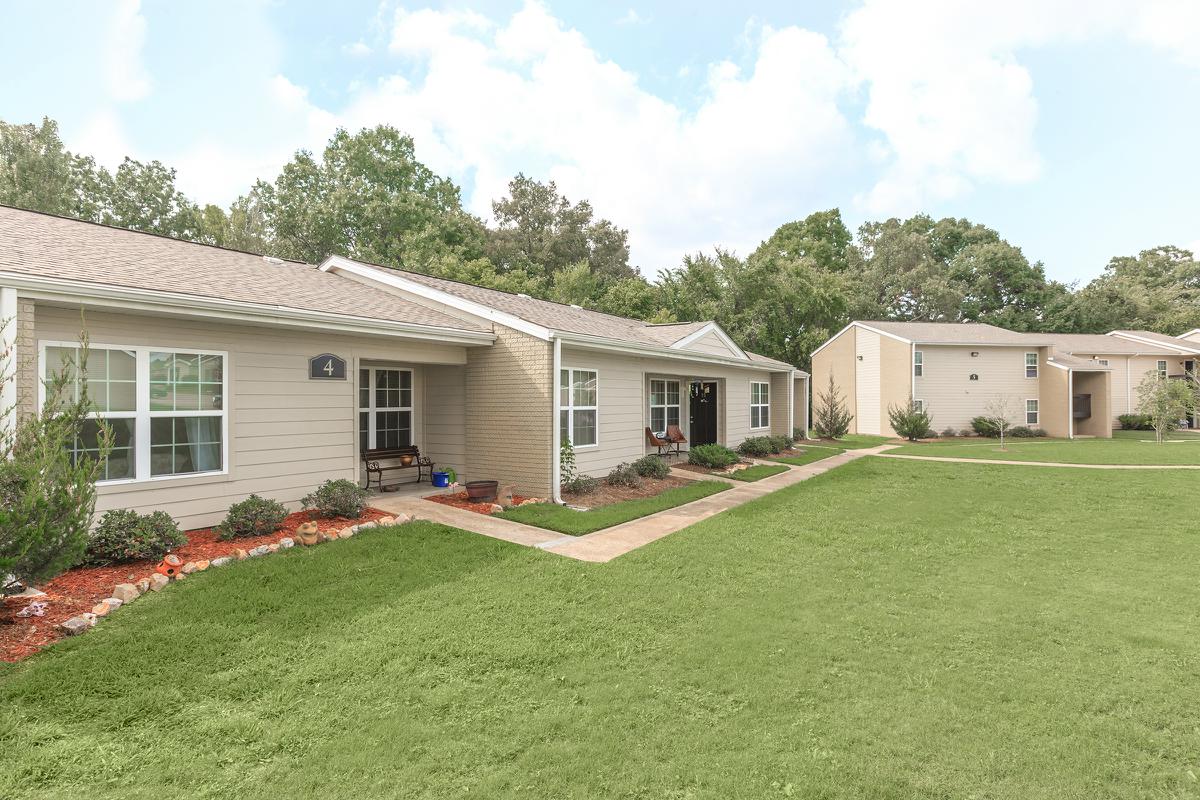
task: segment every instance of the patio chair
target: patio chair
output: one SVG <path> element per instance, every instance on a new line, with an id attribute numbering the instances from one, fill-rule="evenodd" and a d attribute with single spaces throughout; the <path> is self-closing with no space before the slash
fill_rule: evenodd
<path id="1" fill-rule="evenodd" d="M 674 443 L 670 438 L 661 438 L 652 431 L 650 427 L 645 427 L 645 434 L 649 444 L 656 447 L 660 457 L 670 454 L 672 452 L 679 453 L 678 444 Z"/>
<path id="2" fill-rule="evenodd" d="M 681 446 L 688 443 L 687 437 L 682 432 L 679 425 L 667 425 L 666 438 L 672 442 L 675 446 L 675 453 L 682 454 Z"/>

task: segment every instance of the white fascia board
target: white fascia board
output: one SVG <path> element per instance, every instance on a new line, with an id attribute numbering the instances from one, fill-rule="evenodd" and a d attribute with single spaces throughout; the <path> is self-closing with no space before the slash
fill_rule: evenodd
<path id="1" fill-rule="evenodd" d="M 1047 342 L 1026 342 L 1014 343 L 992 342 L 966 342 L 944 341 L 916 341 L 915 344 L 921 346 L 976 347 L 990 347 L 1021 348 L 1054 347 L 1054 344 Z"/>
<path id="2" fill-rule="evenodd" d="M 732 358 L 725 358 L 696 351 L 686 350 L 682 351 L 667 347 L 641 344 L 576 333 L 552 331 L 552 336 L 572 346 L 600 350 L 620 352 L 638 357 L 652 357 L 701 363 L 715 364 L 772 373 L 784 373 L 794 369 L 789 366 L 768 364 Z"/>
<path id="3" fill-rule="evenodd" d="M 1047 359 L 1046 364 L 1049 366 L 1054 367 L 1068 372 L 1072 371 L 1070 367 L 1054 362 L 1053 360 Z"/>
<path id="4" fill-rule="evenodd" d="M 141 289 L 0 272 L 0 284 L 20 289 L 23 297 L 75 305 L 86 304 L 132 311 L 216 319 L 224 321 L 298 328 L 307 328 L 353 334 L 382 335 L 468 345 L 491 344 L 496 339 L 493 333 L 436 326 L 429 326 L 301 309 L 286 306 L 259 304 L 205 297 L 191 294 Z"/>
<path id="5" fill-rule="evenodd" d="M 684 349 L 690 344 L 708 334 L 712 333 L 742 359 L 750 360 L 747 355 L 715 322 L 710 322 L 703 327 L 670 345 L 671 349 Z"/>
<path id="6" fill-rule="evenodd" d="M 324 272 L 343 271 L 383 285 L 392 287 L 478 317 L 482 321 L 490 321 L 522 332 L 544 341 L 551 341 L 550 329 L 497 309 L 409 279 L 398 272 L 389 271 L 385 268 L 373 267 L 339 256 L 330 256 L 317 267 Z"/>
<path id="7" fill-rule="evenodd" d="M 1106 335 L 1129 340 L 1144 344 L 1148 344 L 1163 349 L 1174 349 L 1178 351 L 1182 354 L 1200 354 L 1200 344 L 1196 347 L 1191 347 L 1186 345 L 1168 344 L 1152 339 L 1123 332 L 1113 331 Z M 1144 355 L 1139 353 L 1134 355 Z"/>

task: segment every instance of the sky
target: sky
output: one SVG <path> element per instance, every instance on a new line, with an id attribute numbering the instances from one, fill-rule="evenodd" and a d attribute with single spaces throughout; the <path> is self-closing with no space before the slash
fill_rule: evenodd
<path id="1" fill-rule="evenodd" d="M 688 254 L 720 246 L 746 254 L 781 224 L 836 206 L 852 229 L 865 221 L 919 213 L 966 218 L 991 226 L 1059 281 L 1088 281 L 1112 258 L 1166 243 L 1200 249 L 1200 101 L 1200 1 L 1012 0 L 1002 3 L 915 0 L 686 2 L 552 2 L 548 0 L 273 2 L 4 1 L 0 36 L 0 118 L 13 123 L 57 119 L 68 147 L 115 167 L 125 155 L 175 166 L 180 187 L 196 201 L 227 205 L 260 178 L 272 179 L 298 148 L 319 152 L 333 131 L 388 123 L 414 136 L 418 158 L 462 187 L 465 206 L 484 219 L 515 173 L 555 182 L 570 200 L 589 199 L 598 214 L 629 230 L 633 261 L 650 278 Z"/>

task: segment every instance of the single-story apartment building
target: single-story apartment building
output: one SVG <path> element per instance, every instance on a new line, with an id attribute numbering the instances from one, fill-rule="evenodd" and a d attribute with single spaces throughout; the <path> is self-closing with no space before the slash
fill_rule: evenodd
<path id="1" fill-rule="evenodd" d="M 853 416 L 852 431 L 893 436 L 887 409 L 912 401 L 929 411 L 935 431 L 968 429 L 973 418 L 987 413 L 988 406 L 1003 396 L 1016 406 L 1012 423 L 1042 428 L 1051 436 L 1070 438 L 1079 435 L 1110 437 L 1118 416 L 1137 410 L 1137 386 L 1149 372 L 1176 379 L 1195 374 L 1196 360 L 1200 355 L 1200 330 L 1175 337 L 1144 331 L 1116 331 L 1103 335 L 1016 332 L 986 324 L 873 321 L 853 321 L 816 350 L 811 360 L 814 394 L 825 392 L 831 375 Z"/>
<path id="2" fill-rule="evenodd" d="M 98 489 L 98 508 L 164 509 L 187 528 L 219 522 L 230 504 L 254 492 L 292 505 L 329 477 L 363 480 L 363 449 L 415 445 L 440 468 L 453 467 L 461 479 L 498 479 L 531 496 L 557 498 L 560 441 L 571 439 L 580 471 L 597 476 L 652 451 L 644 431 L 678 423 L 691 444 L 718 442 L 734 447 L 749 436 L 807 430 L 808 375 L 788 364 L 744 351 L 713 321 L 658 325 L 334 256 L 312 265 L 0 206 L 0 317 L 9 373 L 0 407 L 33 414 L 43 393 L 43 377 L 73 355 L 83 329 L 90 336 L 89 384 L 97 415 L 114 428 L 115 446 Z"/>

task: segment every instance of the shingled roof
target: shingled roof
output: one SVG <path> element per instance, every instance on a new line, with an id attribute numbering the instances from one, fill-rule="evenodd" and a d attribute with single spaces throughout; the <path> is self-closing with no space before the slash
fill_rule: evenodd
<path id="1" fill-rule="evenodd" d="M 348 317 L 475 332 L 490 332 L 491 328 L 481 321 L 465 321 L 426 306 L 383 293 L 356 281 L 295 261 L 268 260 L 259 255 L 0 205 L 0 272 L 81 282 L 95 285 L 165 292 L 258 305 L 266 309 L 288 308 L 336 314 Z"/>

